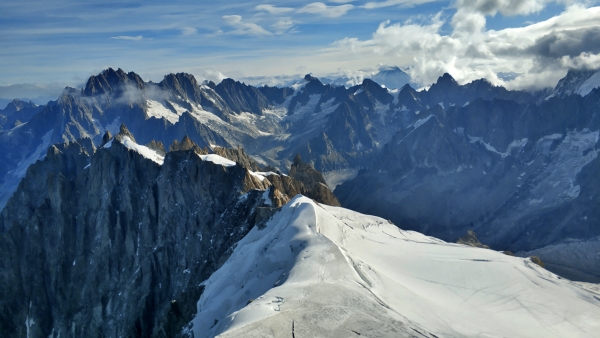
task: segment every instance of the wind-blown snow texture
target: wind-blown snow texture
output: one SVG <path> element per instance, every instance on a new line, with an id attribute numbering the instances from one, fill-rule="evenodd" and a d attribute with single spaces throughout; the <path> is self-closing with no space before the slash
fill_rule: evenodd
<path id="1" fill-rule="evenodd" d="M 225 337 L 301 337 L 398 336 L 455 337 L 597 337 L 600 330 L 600 294 L 584 289 L 541 268 L 528 259 L 508 256 L 495 251 L 448 243 L 411 231 L 403 231 L 381 218 L 363 215 L 346 209 L 320 205 L 302 196 L 297 196 L 269 221 L 264 229 L 255 228 L 239 242 L 227 262 L 204 283 L 205 289 L 198 303 L 198 313 L 188 333 L 194 332 L 194 337 L 210 337 L 218 335 Z"/>

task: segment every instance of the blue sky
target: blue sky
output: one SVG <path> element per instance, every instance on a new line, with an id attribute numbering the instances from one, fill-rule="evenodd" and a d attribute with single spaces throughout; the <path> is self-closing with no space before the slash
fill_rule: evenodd
<path id="1" fill-rule="evenodd" d="M 65 85 L 80 86 L 90 76 L 109 66 L 137 72 L 146 80 L 160 81 L 163 75 L 172 72 L 189 72 L 200 78 L 217 80 L 225 76 L 248 80 L 254 76 L 276 77 L 280 75 L 350 73 L 376 69 L 378 64 L 397 65 L 409 72 L 417 82 L 426 85 L 445 72 L 450 72 L 460 83 L 483 77 L 510 88 L 535 88 L 547 86 L 561 78 L 569 67 L 596 67 L 600 65 L 598 46 L 591 46 L 600 34 L 600 14 L 595 1 L 485 0 L 433 1 L 428 0 L 336 1 L 162 1 L 109 1 L 97 2 L 68 0 L 22 1 L 4 0 L 0 5 L 0 97 L 11 95 L 31 96 L 36 91 L 54 93 Z M 505 82 L 497 73 L 514 73 L 512 82 Z"/>

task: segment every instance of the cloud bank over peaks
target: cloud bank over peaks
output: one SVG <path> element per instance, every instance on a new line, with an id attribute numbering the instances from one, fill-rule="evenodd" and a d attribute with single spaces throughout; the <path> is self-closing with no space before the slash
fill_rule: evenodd
<path id="1" fill-rule="evenodd" d="M 485 15 L 500 13 L 508 15 L 526 14 L 539 9 L 540 3 L 535 1 L 495 1 L 461 0 L 455 5 L 460 6 L 451 19 L 453 30 L 450 34 L 442 34 L 442 28 L 447 20 L 441 11 L 424 22 L 418 23 L 409 20 L 403 23 L 392 23 L 388 21 L 381 23 L 370 39 L 345 38 L 334 43 L 332 48 L 340 54 L 351 52 L 354 57 L 386 60 L 408 70 L 414 81 L 424 85 L 432 84 L 444 73 L 449 73 L 461 84 L 484 77 L 495 85 L 503 85 L 511 89 L 537 89 L 554 86 L 566 73 L 568 68 L 600 68 L 600 7 L 585 8 L 578 5 L 571 5 L 562 13 L 545 21 L 522 27 L 497 30 L 485 30 Z M 507 73 L 519 75 L 508 77 L 498 75 Z"/>

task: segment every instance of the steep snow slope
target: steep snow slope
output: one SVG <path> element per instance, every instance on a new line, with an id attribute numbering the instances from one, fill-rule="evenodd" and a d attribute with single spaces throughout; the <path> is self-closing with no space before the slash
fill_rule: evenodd
<path id="1" fill-rule="evenodd" d="M 584 96 L 588 94 L 595 88 L 600 87 L 600 71 L 596 72 L 577 88 L 576 93 L 582 96 Z"/>
<path id="2" fill-rule="evenodd" d="M 204 283 L 205 289 L 198 303 L 198 313 L 189 332 L 196 337 L 210 337 L 218 335 L 225 337 L 302 337 L 397 336 L 454 337 L 461 336 L 506 337 L 600 337 L 600 296 L 541 268 L 527 259 L 507 256 L 495 251 L 452 244 L 414 232 L 403 231 L 383 219 L 364 215 L 344 209 L 320 205 L 302 196 L 297 196 L 269 221 L 264 229 L 255 228 L 238 243 L 228 261 Z"/>

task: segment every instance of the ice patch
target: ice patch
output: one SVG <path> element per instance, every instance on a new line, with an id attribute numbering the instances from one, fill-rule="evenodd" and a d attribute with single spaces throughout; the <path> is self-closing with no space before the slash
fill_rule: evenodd
<path id="1" fill-rule="evenodd" d="M 163 118 L 167 120 L 173 124 L 177 123 L 179 119 L 179 115 L 173 112 L 160 102 L 152 100 L 146 100 L 147 107 L 146 112 L 149 117 L 154 117 L 159 119 Z"/>
<path id="2" fill-rule="evenodd" d="M 558 134 L 554 134 L 542 137 L 536 144 L 536 148 L 537 152 L 538 152 L 545 155 L 545 156 L 549 156 L 550 154 L 550 150 L 552 145 L 555 140 L 559 140 L 564 136 L 561 134 L 556 133 Z"/>
<path id="3" fill-rule="evenodd" d="M 403 141 L 409 136 L 418 128 L 424 124 L 431 119 L 434 115 L 430 115 L 425 118 L 421 119 L 420 119 L 415 122 L 406 128 L 406 129 L 413 128 L 406 136 L 396 143 L 399 144 Z"/>
<path id="4" fill-rule="evenodd" d="M 211 154 L 207 155 L 197 155 L 204 161 L 209 161 L 219 165 L 221 165 L 225 167 L 231 167 L 236 165 L 236 162 L 230 160 L 215 154 Z"/>
<path id="5" fill-rule="evenodd" d="M 309 100 L 307 104 L 302 107 L 299 102 L 295 107 L 289 109 L 292 110 L 292 114 L 286 118 L 293 121 L 296 121 L 308 115 L 312 115 L 313 114 L 318 103 L 321 97 L 321 94 L 309 94 Z"/>
<path id="6" fill-rule="evenodd" d="M 145 146 L 136 143 L 127 136 L 122 136 L 121 140 L 120 142 L 126 147 L 131 150 L 135 151 L 140 154 L 144 157 L 151 160 L 160 165 L 162 165 L 164 161 L 164 157 L 160 155 L 153 150 Z M 107 145 L 111 143 L 110 141 Z M 105 147 L 106 149 L 106 144 Z"/>
<path id="7" fill-rule="evenodd" d="M 421 119 L 417 121 L 412 125 L 415 130 L 424 124 L 433 117 L 433 115 L 429 115 L 428 117 Z"/>
<path id="8" fill-rule="evenodd" d="M 249 170 L 249 173 L 257 178 L 261 181 L 263 181 L 265 180 L 267 176 L 274 175 L 278 175 L 277 173 L 273 172 L 254 172 Z"/>
<path id="9" fill-rule="evenodd" d="M 470 143 L 479 143 L 483 145 L 489 151 L 498 154 L 503 158 L 509 157 L 514 149 L 521 149 L 527 144 L 528 140 L 526 137 L 520 140 L 515 140 L 510 143 L 507 148 L 505 152 L 500 152 L 494 147 L 488 143 L 484 142 L 482 138 L 478 137 L 468 136 Z"/>
<path id="10" fill-rule="evenodd" d="M 454 129 L 453 128 L 453 132 L 457 134 L 457 135 L 461 135 L 462 136 L 464 132 L 464 127 L 458 127 Z"/>

